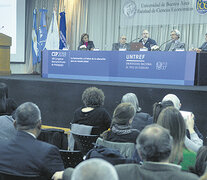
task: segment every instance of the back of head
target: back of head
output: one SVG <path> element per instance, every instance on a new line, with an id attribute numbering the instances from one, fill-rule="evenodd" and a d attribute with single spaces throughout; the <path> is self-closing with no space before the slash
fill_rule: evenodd
<path id="1" fill-rule="evenodd" d="M 130 103 L 122 103 L 118 105 L 114 111 L 112 121 L 112 125 L 114 124 L 123 125 L 127 125 L 129 124 L 129 120 L 130 120 L 134 117 L 135 113 L 135 111 L 134 106 Z"/>
<path id="2" fill-rule="evenodd" d="M 93 158 L 88 160 L 87 160 L 80 163 L 74 170 L 72 174 L 72 180 L 118 180 L 118 176 L 116 171 L 114 167 L 111 164 L 104 160 L 100 159 Z"/>
<path id="3" fill-rule="evenodd" d="M 205 172 L 207 165 L 207 146 L 202 146 L 204 147 L 201 147 L 197 153 L 195 167 L 195 172 L 198 176 L 202 176 Z"/>
<path id="4" fill-rule="evenodd" d="M 82 95 L 82 100 L 85 106 L 88 107 L 93 107 L 91 108 L 99 107 L 104 104 L 104 100 L 105 98 L 104 94 L 102 90 L 95 87 L 90 87 L 86 89 L 85 89 Z"/>
<path id="5" fill-rule="evenodd" d="M 167 101 L 172 101 L 174 105 L 175 108 L 179 110 L 181 106 L 179 98 L 177 96 L 173 94 L 168 94 L 163 98 L 162 102 Z"/>
<path id="6" fill-rule="evenodd" d="M 169 130 L 171 135 L 173 138 L 173 151 L 171 160 L 174 161 L 176 157 L 176 155 L 181 162 L 182 158 L 182 152 L 183 144 L 186 133 L 186 127 L 185 122 L 181 114 L 176 108 L 172 107 L 167 107 L 167 108 L 163 110 L 160 114 L 158 118 L 157 123 L 158 124 L 165 128 Z"/>
<path id="7" fill-rule="evenodd" d="M 172 143 L 173 141 L 168 130 L 156 124 L 152 124 L 147 126 L 142 130 L 137 139 L 137 149 L 141 156 L 144 161 L 160 162 L 164 162 L 169 160 L 168 159 L 170 155 L 172 147 Z"/>
<path id="8" fill-rule="evenodd" d="M 37 105 L 31 102 L 27 102 L 22 104 L 16 109 L 15 115 L 16 125 L 16 126 L 18 130 L 27 130 L 34 129 L 39 122 L 40 122 L 41 118 L 41 114 L 39 109 Z"/>
<path id="9" fill-rule="evenodd" d="M 172 101 L 162 101 L 164 102 L 155 103 L 153 106 L 153 117 L 154 123 L 157 123 L 157 118 L 158 120 L 159 115 L 163 109 L 164 109 L 170 106 L 174 106 Z"/>
<path id="10" fill-rule="evenodd" d="M 122 98 L 121 103 L 130 103 L 134 106 L 135 110 L 135 112 L 137 112 L 141 111 L 141 108 L 139 106 L 139 102 L 136 95 L 133 93 L 129 93 L 125 94 Z"/>

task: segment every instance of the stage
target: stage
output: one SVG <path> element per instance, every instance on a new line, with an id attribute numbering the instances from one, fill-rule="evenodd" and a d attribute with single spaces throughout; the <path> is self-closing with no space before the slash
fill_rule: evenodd
<path id="1" fill-rule="evenodd" d="M 73 117 L 73 114 L 76 108 L 82 106 L 81 96 L 84 89 L 91 86 L 95 86 L 102 89 L 105 94 L 105 103 L 104 107 L 107 109 L 111 116 L 115 107 L 120 103 L 121 98 L 125 93 L 132 92 L 136 94 L 139 100 L 143 112 L 146 112 L 152 115 L 152 105 L 156 102 L 161 101 L 164 96 L 169 93 L 176 94 L 180 98 L 182 105 L 182 110 L 191 111 L 195 114 L 196 119 L 196 123 L 199 129 L 205 137 L 204 141 L 206 141 L 207 131 L 207 124 L 206 120 L 207 114 L 207 86 L 186 86 L 166 85 L 131 83 L 108 82 L 94 81 L 69 80 L 63 79 L 45 79 L 38 75 L 26 75 L 22 75 L 0 76 L 0 82 L 5 82 L 9 88 L 9 97 L 14 98 L 17 103 L 20 104 L 28 101 L 36 103 L 39 107 L 42 113 L 42 120 L 44 125 L 58 126 L 68 128 Z"/>

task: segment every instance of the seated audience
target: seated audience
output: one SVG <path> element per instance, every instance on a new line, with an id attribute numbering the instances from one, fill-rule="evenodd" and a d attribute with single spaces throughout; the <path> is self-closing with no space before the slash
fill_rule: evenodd
<path id="1" fill-rule="evenodd" d="M 168 130 L 156 124 L 152 124 L 145 127 L 140 134 L 137 139 L 137 150 L 144 161 L 142 165 L 134 164 L 129 164 L 119 165 L 115 166 L 120 180 L 133 180 L 138 179 L 145 180 L 166 180 L 170 179 L 183 180 L 194 180 L 198 179 L 197 175 L 186 172 L 182 172 L 180 165 L 171 164 L 169 158 L 170 160 L 170 156 L 173 146 L 173 140 Z"/>
<path id="2" fill-rule="evenodd" d="M 85 33 L 81 35 L 81 40 L 78 47 L 78 50 L 93 50 L 95 47 L 93 41 L 89 41 L 89 35 L 86 33 Z"/>
<path id="3" fill-rule="evenodd" d="M 185 120 L 186 122 L 186 128 L 187 128 L 185 140 L 185 146 L 189 149 L 195 152 L 197 152 L 199 148 L 203 145 L 203 136 L 199 131 L 194 121 L 194 114 L 192 118 Z M 176 109 L 180 110 L 181 106 L 180 100 L 179 99 L 176 95 L 172 94 L 168 94 L 163 98 L 162 102 L 168 101 L 172 101 Z"/>
<path id="4" fill-rule="evenodd" d="M 9 174 L 17 176 L 40 176 L 45 178 L 50 179 L 56 171 L 63 171 L 64 167 L 58 148 L 54 146 L 36 139 L 40 133 L 41 129 L 41 114 L 39 108 L 34 104 L 30 102 L 26 102 L 28 103 L 24 103 L 17 108 L 15 115 L 15 120 L 14 124 L 17 130 L 16 136 L 10 140 L 5 141 L 1 141 L 0 146 L 0 171 L 3 173 Z"/>
<path id="5" fill-rule="evenodd" d="M 84 161 L 77 166 L 76 167 L 73 172 L 72 175 L 71 180 L 118 180 L 118 176 L 116 171 L 114 167 L 111 164 L 104 160 L 95 158 L 93 159 L 92 159 Z"/>
<path id="6" fill-rule="evenodd" d="M 136 139 L 139 134 L 139 132 L 137 129 L 133 129 L 131 128 L 131 124 L 133 120 L 135 114 L 135 110 L 133 105 L 130 103 L 122 103 L 118 105 L 114 111 L 111 125 L 110 130 L 105 131 L 101 136 L 106 140 L 108 141 L 117 142 L 125 142 L 136 143 Z"/>
<path id="7" fill-rule="evenodd" d="M 126 43 L 127 37 L 126 39 L 126 35 L 125 37 L 124 35 L 120 37 L 119 43 L 113 43 L 112 47 L 112 51 L 116 51 L 123 50 L 129 51 L 130 49 L 130 44 Z"/>
<path id="8" fill-rule="evenodd" d="M 205 173 L 207 165 L 207 146 L 204 146 L 200 148 L 198 152 L 197 151 L 196 162 L 194 168 L 191 168 L 191 172 L 192 172 L 198 175 L 198 176 L 202 176 Z"/>
<path id="9" fill-rule="evenodd" d="M 135 110 L 135 115 L 131 125 L 132 125 L 133 130 L 134 129 L 138 129 L 140 132 L 143 128 L 144 129 L 145 126 L 153 123 L 151 116 L 149 114 L 141 112 L 141 107 L 139 107 L 139 102 L 136 95 L 133 93 L 128 93 L 126 94 L 122 97 L 121 103 L 130 103 L 134 106 Z"/>
<path id="10" fill-rule="evenodd" d="M 203 46 L 199 46 L 201 47 L 195 49 L 197 53 L 203 52 L 207 52 L 207 32 L 205 35 L 205 42 L 201 45 Z"/>
<path id="11" fill-rule="evenodd" d="M 101 133 L 109 128 L 111 123 L 111 119 L 108 113 L 102 106 L 104 103 L 105 96 L 102 90 L 95 87 L 89 87 L 83 92 L 82 96 L 82 100 L 84 104 L 84 107 L 81 107 L 76 110 L 74 114 L 74 118 L 71 123 L 82 124 L 97 127 L 92 130 L 92 134 L 101 134 Z"/>
<path id="12" fill-rule="evenodd" d="M 8 97 L 8 86 L 4 83 L 0 83 L 0 116 L 3 115 L 13 115 L 17 107 L 17 106 L 16 102 L 12 99 Z"/>
<path id="13" fill-rule="evenodd" d="M 175 51 L 181 49 L 185 50 L 185 43 L 181 42 L 180 42 L 179 38 L 180 39 L 181 34 L 177 29 L 173 29 L 175 30 L 172 30 L 170 35 L 172 40 L 168 43 L 166 44 L 165 51 Z"/>
<path id="14" fill-rule="evenodd" d="M 167 107 L 161 112 L 158 118 L 157 123 L 158 124 L 165 128 L 169 130 L 171 135 L 173 138 L 173 146 L 171 154 L 169 158 L 169 161 L 172 163 L 179 164 L 181 165 L 183 170 L 188 170 L 188 168 L 193 166 L 195 165 L 196 153 L 187 149 L 184 145 L 184 143 L 186 132 L 186 125 L 184 120 L 181 114 L 176 108 L 172 107 Z"/>

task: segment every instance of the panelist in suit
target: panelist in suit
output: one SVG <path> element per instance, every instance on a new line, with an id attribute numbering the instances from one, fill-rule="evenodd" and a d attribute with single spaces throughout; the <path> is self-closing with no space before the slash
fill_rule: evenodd
<path id="1" fill-rule="evenodd" d="M 10 140 L 5 141 L 1 141 L 0 146 L 0 172 L 17 176 L 29 176 L 33 177 L 36 176 L 40 176 L 49 179 L 52 177 L 55 172 L 64 170 L 64 167 L 58 148 L 53 145 L 37 140 L 37 136 L 40 134 L 41 128 L 41 116 L 39 108 L 34 103 L 28 102 L 21 105 L 16 109 L 15 120 L 14 125 L 17 130 L 16 136 Z"/>
<path id="2" fill-rule="evenodd" d="M 85 33 L 81 35 L 81 40 L 78 47 L 78 50 L 93 50 L 95 47 L 93 41 L 89 41 L 89 35 L 86 33 Z"/>
<path id="3" fill-rule="evenodd" d="M 124 35 L 120 37 L 119 43 L 113 43 L 112 47 L 112 51 L 118 51 L 122 49 L 122 50 L 126 49 L 124 50 L 128 51 L 130 50 L 130 44 L 126 43 L 127 40 L 126 35 L 125 37 Z"/>
<path id="4" fill-rule="evenodd" d="M 180 42 L 179 38 L 180 40 L 181 33 L 176 29 L 172 31 L 171 30 L 171 35 L 170 35 L 172 40 L 168 43 L 166 44 L 165 51 L 175 51 L 179 49 L 184 49 L 185 51 L 185 43 L 181 42 Z"/>
<path id="5" fill-rule="evenodd" d="M 205 35 L 205 42 L 201 45 L 203 46 L 199 46 L 201 47 L 195 49 L 197 53 L 203 52 L 207 52 L 207 32 Z"/>
<path id="6" fill-rule="evenodd" d="M 151 47 L 155 45 L 157 45 L 156 41 L 150 38 L 149 37 L 149 32 L 146 30 L 145 29 L 142 33 L 142 38 L 139 42 L 143 44 L 143 46 L 147 48 L 149 52 L 150 50 L 151 52 Z"/>

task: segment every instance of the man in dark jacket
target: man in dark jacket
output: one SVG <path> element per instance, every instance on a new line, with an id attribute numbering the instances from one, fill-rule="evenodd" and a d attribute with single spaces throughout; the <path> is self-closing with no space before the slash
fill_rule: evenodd
<path id="1" fill-rule="evenodd" d="M 143 44 L 143 46 L 147 48 L 149 52 L 150 50 L 151 52 L 151 48 L 155 45 L 157 45 L 156 41 L 150 38 L 149 37 L 149 32 L 146 30 L 145 29 L 142 33 L 142 38 L 139 42 Z"/>
<path id="2" fill-rule="evenodd" d="M 50 180 L 54 173 L 58 171 L 63 171 L 64 167 L 58 148 L 54 146 L 36 139 L 40 133 L 41 129 L 41 116 L 39 108 L 34 104 L 29 102 L 21 105 L 17 108 L 15 116 L 15 120 L 14 124 L 17 130 L 17 134 L 11 140 L 1 141 L 0 146 L 0 170 L 2 173 L 9 174 L 17 176 L 22 176 L 33 177 L 40 176 Z"/>
<path id="3" fill-rule="evenodd" d="M 173 141 L 168 130 L 156 124 L 152 124 L 145 127 L 138 137 L 137 140 L 137 149 L 144 162 L 141 166 L 137 164 L 129 164 L 119 165 L 115 166 L 119 176 L 119 180 L 133 180 L 137 179 L 144 180 L 175 180 L 173 179 L 180 180 L 197 180 L 198 178 L 196 175 L 189 173 L 181 171 L 181 166 L 169 163 L 169 157 L 172 149 Z"/>

